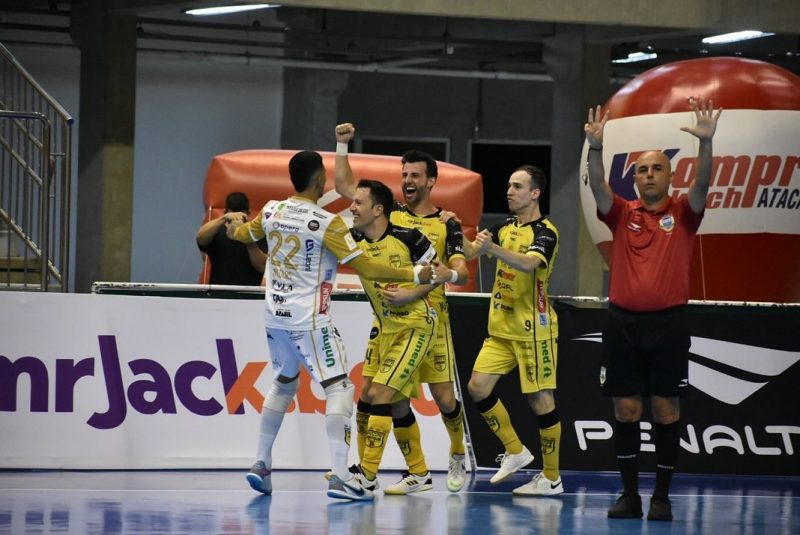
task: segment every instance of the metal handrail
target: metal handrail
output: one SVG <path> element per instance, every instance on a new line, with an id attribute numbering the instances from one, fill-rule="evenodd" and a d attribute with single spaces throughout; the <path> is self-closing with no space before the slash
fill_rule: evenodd
<path id="1" fill-rule="evenodd" d="M 67 124 L 72 125 L 74 122 L 74 118 L 50 95 L 42 88 L 21 64 L 16 59 L 5 46 L 0 43 L 0 54 L 15 67 L 15 69 L 27 83 L 31 85 L 35 92 L 40 95 L 53 110 L 57 114 L 64 119 Z"/>
<path id="2" fill-rule="evenodd" d="M 60 282 L 62 291 L 68 291 L 70 239 L 71 163 L 72 142 L 70 128 L 75 121 L 58 102 L 42 88 L 5 47 L 0 43 L 0 59 L 2 78 L 0 82 L 0 119 L 11 122 L 0 131 L 0 152 L 9 166 L 7 176 L 0 176 L 0 219 L 24 248 L 23 289 L 29 289 L 27 274 L 27 259 L 30 253 L 39 262 L 40 283 L 32 288 L 49 291 L 51 279 Z M 11 270 L 9 269 L 7 286 L 11 286 Z"/>

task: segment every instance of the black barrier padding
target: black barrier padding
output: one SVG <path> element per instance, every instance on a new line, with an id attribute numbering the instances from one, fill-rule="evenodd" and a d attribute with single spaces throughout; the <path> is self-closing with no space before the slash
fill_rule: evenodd
<path id="1" fill-rule="evenodd" d="M 800 400 L 796 394 L 800 386 L 800 310 L 796 307 L 763 307 L 692 305 L 688 311 L 691 336 L 702 341 L 704 355 L 690 354 L 690 382 L 701 374 L 711 377 L 709 393 L 693 385 L 682 403 L 681 436 L 683 443 L 678 460 L 678 472 L 724 474 L 800 475 Z M 599 338 L 606 313 L 604 309 L 577 307 L 558 301 L 555 305 L 559 318 L 558 387 L 555 398 L 562 423 L 561 468 L 567 470 L 617 470 L 613 446 L 613 412 L 611 400 L 601 395 L 599 385 L 599 365 L 601 353 Z M 496 456 L 503 452 L 502 444 L 489 430 L 466 391 L 472 365 L 486 335 L 488 298 L 461 298 L 451 299 L 450 312 L 460 380 L 464 390 L 464 405 L 478 467 L 499 467 Z M 541 468 L 541 459 L 536 419 L 519 390 L 517 371 L 499 380 L 495 393 L 504 403 L 521 440 L 537 456 L 530 468 Z M 655 465 L 652 428 L 644 428 L 640 466 L 643 471 L 654 471 Z M 756 390 L 742 401 L 729 403 L 717 398 L 746 391 L 749 387 Z M 755 372 L 746 370 L 751 360 L 770 364 Z M 647 401 L 643 421 L 646 427 L 651 421 Z M 766 348 L 788 352 L 778 355 L 765 353 Z M 578 340 L 591 334 L 597 334 L 596 341 Z"/>

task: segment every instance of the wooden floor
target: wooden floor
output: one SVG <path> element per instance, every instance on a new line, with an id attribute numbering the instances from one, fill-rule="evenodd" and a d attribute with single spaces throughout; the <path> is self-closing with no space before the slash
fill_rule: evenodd
<path id="1" fill-rule="evenodd" d="M 337 502 L 326 497 L 327 484 L 321 471 L 277 471 L 273 476 L 274 493 L 270 496 L 257 495 L 246 484 L 243 471 L 142 471 L 118 472 L 0 471 L 0 534 L 355 534 L 388 533 L 406 534 L 517 533 L 642 534 L 800 534 L 800 478 L 677 475 L 671 490 L 675 520 L 671 523 L 606 519 L 606 509 L 614 502 L 619 483 L 617 474 L 564 472 L 565 494 L 555 498 L 512 498 L 511 489 L 525 482 L 532 474 L 520 473 L 499 486 L 488 485 L 489 472 L 478 473 L 459 494 L 447 493 L 443 473 L 434 474 L 434 490 L 404 497 L 377 495 L 374 503 Z M 641 483 L 645 515 L 653 480 L 644 474 Z M 379 475 L 384 485 L 399 478 L 399 473 L 390 472 Z"/>

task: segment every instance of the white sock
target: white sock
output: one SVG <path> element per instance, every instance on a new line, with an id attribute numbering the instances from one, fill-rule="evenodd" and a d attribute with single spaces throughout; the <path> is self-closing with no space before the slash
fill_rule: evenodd
<path id="1" fill-rule="evenodd" d="M 326 428 L 329 441 L 329 445 L 332 464 L 332 473 L 336 475 L 343 480 L 348 480 L 351 476 L 348 467 L 348 459 L 350 446 L 346 439 L 349 435 L 351 430 L 350 419 L 343 415 L 333 414 L 331 415 L 326 415 Z"/>
<path id="2" fill-rule="evenodd" d="M 272 410 L 265 407 L 262 408 L 259 435 L 256 458 L 263 461 L 269 470 L 272 466 L 272 448 L 283 419 L 285 413 Z"/>
<path id="3" fill-rule="evenodd" d="M 346 481 L 351 477 L 348 468 L 348 460 L 350 445 L 351 420 L 353 411 L 353 398 L 354 386 L 346 379 L 325 388 L 326 400 L 326 429 L 328 437 L 333 474 Z"/>

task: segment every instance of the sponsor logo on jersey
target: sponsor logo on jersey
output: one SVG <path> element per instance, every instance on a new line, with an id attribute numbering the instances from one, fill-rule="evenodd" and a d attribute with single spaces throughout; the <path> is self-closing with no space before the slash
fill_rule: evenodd
<path id="1" fill-rule="evenodd" d="M 313 271 L 314 251 L 315 244 L 313 240 L 309 239 L 305 241 L 304 272 L 309 272 Z"/>
<path id="2" fill-rule="evenodd" d="M 291 232 L 296 233 L 300 231 L 300 228 L 296 226 L 290 225 L 276 221 L 272 224 L 272 228 L 276 230 L 287 232 Z"/>
<path id="3" fill-rule="evenodd" d="M 331 297 L 333 289 L 333 285 L 328 282 L 322 282 L 320 285 L 320 301 L 319 314 L 327 314 L 329 309 Z"/>
<path id="4" fill-rule="evenodd" d="M 325 365 L 329 368 L 333 367 L 336 363 L 335 354 L 331 345 L 330 338 L 329 330 L 326 326 L 321 328 L 322 340 L 322 349 L 325 355 Z"/>
<path id="5" fill-rule="evenodd" d="M 659 227 L 666 232 L 671 232 L 675 226 L 675 222 L 674 217 L 670 214 L 665 214 L 659 221 Z"/>
<path id="6" fill-rule="evenodd" d="M 500 280 L 498 280 L 497 284 L 497 288 L 502 291 L 511 291 L 513 288 L 513 286 Z"/>
<path id="7" fill-rule="evenodd" d="M 369 339 L 372 340 L 376 338 L 379 334 L 379 329 L 377 326 L 373 326 L 370 331 Z"/>
<path id="8" fill-rule="evenodd" d="M 407 362 L 407 364 L 400 376 L 401 379 L 408 379 L 416 368 L 418 360 L 422 357 L 422 350 L 425 345 L 426 337 L 424 336 L 417 336 L 417 339 L 410 357 Z"/>
<path id="9" fill-rule="evenodd" d="M 317 231 L 320 227 L 319 221 L 315 220 L 310 220 L 307 225 L 310 231 Z"/>
<path id="10" fill-rule="evenodd" d="M 300 208 L 293 206 L 290 205 L 286 206 L 287 211 L 293 212 L 299 214 L 306 214 L 310 211 L 306 208 Z"/>
<path id="11" fill-rule="evenodd" d="M 284 213 L 279 212 L 272 215 L 272 220 L 291 221 L 302 222 L 306 221 L 303 218 Z"/>
<path id="12" fill-rule="evenodd" d="M 320 219 L 328 219 L 329 216 L 325 214 L 319 213 L 313 210 L 312 215 Z"/>
<path id="13" fill-rule="evenodd" d="M 275 311 L 275 316 L 278 317 L 284 317 L 288 318 L 292 317 L 292 314 L 290 310 L 283 309 L 279 309 Z"/>
<path id="14" fill-rule="evenodd" d="M 502 269 L 498 269 L 497 273 L 497 277 L 498 277 L 502 279 L 512 281 L 516 278 L 516 274 L 513 273 L 508 271 L 501 268 Z"/>
<path id="15" fill-rule="evenodd" d="M 401 255 L 397 254 L 390 254 L 389 257 L 389 262 L 392 267 L 398 268 L 402 265 Z"/>
<path id="16" fill-rule="evenodd" d="M 537 280 L 536 284 L 537 302 L 537 308 L 540 313 L 546 312 L 547 308 L 547 299 L 545 293 L 544 286 L 544 282 L 541 280 Z"/>
<path id="17" fill-rule="evenodd" d="M 272 279 L 271 286 L 273 290 L 284 293 L 291 293 L 293 290 L 293 285 L 290 283 Z"/>
<path id="18" fill-rule="evenodd" d="M 282 296 L 277 294 L 272 294 L 272 298 L 273 302 L 277 304 L 281 304 L 285 303 L 286 299 Z"/>
<path id="19" fill-rule="evenodd" d="M 514 311 L 514 307 L 505 305 L 498 301 L 494 301 L 493 306 L 494 309 L 509 313 L 513 313 Z"/>

